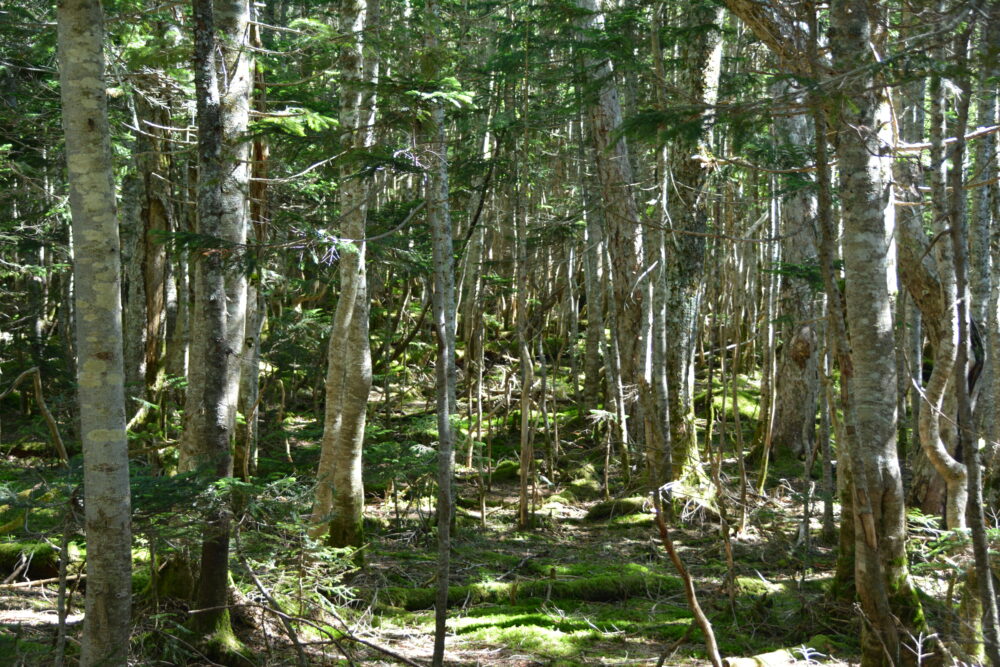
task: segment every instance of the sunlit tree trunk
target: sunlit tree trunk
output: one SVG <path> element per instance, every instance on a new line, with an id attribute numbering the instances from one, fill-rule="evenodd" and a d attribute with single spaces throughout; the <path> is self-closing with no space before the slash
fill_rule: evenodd
<path id="1" fill-rule="evenodd" d="M 449 194 L 449 171 L 448 148 L 443 100 L 433 100 L 428 133 L 430 162 L 427 186 L 427 217 L 431 233 L 433 269 L 433 327 L 437 341 L 436 372 L 436 389 L 438 444 L 438 464 L 437 525 L 438 536 L 437 586 L 435 602 L 435 628 L 432 666 L 440 667 L 444 664 L 445 642 L 450 572 L 451 528 L 453 511 L 452 482 L 454 471 L 454 438 L 450 419 L 455 403 L 455 340 L 456 336 L 454 270 Z M 440 48 L 438 38 L 441 18 L 436 0 L 430 0 L 425 9 L 424 46 L 432 56 Z M 438 63 L 428 61 L 425 66 L 424 77 L 433 82 L 441 75 Z"/>
<path id="2" fill-rule="evenodd" d="M 931 189 L 932 229 L 938 240 L 932 246 L 925 230 L 919 189 L 923 168 L 918 154 L 903 154 L 895 161 L 894 178 L 904 205 L 900 207 L 896 228 L 900 262 L 900 275 L 921 314 L 921 320 L 933 349 L 933 369 L 921 396 L 917 421 L 921 449 L 914 457 L 912 482 L 909 493 L 910 502 L 929 513 L 943 514 L 950 528 L 965 528 L 966 468 L 956 456 L 957 432 L 955 428 L 956 404 L 955 366 L 957 350 L 958 320 L 953 244 L 947 233 L 952 224 L 946 181 L 947 158 L 945 145 L 947 102 L 941 76 L 933 76 L 930 85 Z M 900 115 L 900 134 L 905 141 L 919 141 L 924 129 L 923 94 L 904 99 Z M 920 366 L 921 358 L 911 361 Z M 924 86 L 917 86 L 921 94 Z"/>
<path id="3" fill-rule="evenodd" d="M 267 303 L 259 270 L 256 276 L 248 283 L 245 322 L 245 346 L 241 369 L 238 405 L 239 413 L 244 417 L 237 424 L 234 452 L 234 473 L 247 482 L 256 470 L 259 438 L 261 335 L 267 309 Z M 266 243 L 271 216 L 267 176 L 269 171 L 269 145 L 263 137 L 255 137 L 251 149 L 250 182 L 248 186 L 249 200 L 249 226 L 257 243 Z M 267 110 L 266 87 L 263 68 L 260 63 L 254 63 L 254 111 L 263 113 Z M 257 47 L 262 46 L 259 25 L 251 28 L 251 45 Z"/>
<path id="4" fill-rule="evenodd" d="M 782 344 L 778 360 L 773 423 L 771 441 L 773 447 L 786 448 L 798 455 L 807 455 L 813 446 L 815 435 L 815 419 L 819 386 L 818 369 L 818 342 L 815 326 L 815 285 L 809 282 L 809 264 L 816 256 L 816 201 L 811 182 L 805 173 L 792 173 L 778 179 L 780 190 L 780 221 L 782 276 L 779 314 Z M 779 114 L 773 120 L 783 154 L 794 156 L 784 165 L 790 168 L 802 166 L 797 147 L 810 145 L 813 139 L 808 116 Z M 792 92 L 787 85 L 781 85 L 776 92 L 787 95 Z"/>
<path id="5" fill-rule="evenodd" d="M 646 310 L 648 314 L 649 339 L 646 346 L 648 357 L 644 374 L 651 390 L 650 400 L 642 409 L 648 432 L 646 445 L 648 476 L 651 488 L 656 488 L 669 481 L 672 474 L 672 457 L 668 435 L 670 426 L 669 421 L 666 358 L 669 343 L 666 339 L 667 295 L 667 284 L 664 279 L 666 256 L 664 224 L 667 219 L 668 201 L 668 175 L 669 153 L 666 145 L 656 149 L 656 164 L 657 194 L 654 220 L 660 224 L 648 225 L 644 230 L 643 247 L 646 265 L 652 272 L 648 281 Z M 651 48 L 654 67 L 654 86 L 658 110 L 665 110 L 668 105 L 666 70 L 660 36 L 666 3 L 659 2 L 654 11 L 651 29 Z"/>
<path id="6" fill-rule="evenodd" d="M 977 156 L 977 171 L 981 179 L 988 185 L 979 189 L 975 216 L 988 216 L 992 219 L 989 246 L 992 269 L 989 275 L 989 300 L 987 318 L 987 345 L 992 380 L 982 390 L 990 393 L 990 398 L 981 404 L 980 409 L 984 411 L 1000 407 L 1000 185 L 996 182 L 998 173 L 997 158 L 997 140 L 995 134 L 981 139 Z M 992 2 L 990 6 L 989 19 L 984 22 L 980 53 L 981 95 L 979 109 L 979 124 L 988 126 L 1000 123 L 1000 98 L 997 93 L 1000 74 L 1000 3 Z M 1000 441 L 1000 418 L 993 414 L 988 440 L 994 443 Z M 1000 450 L 995 444 L 987 448 L 993 468 L 992 475 L 996 475 L 996 458 Z"/>
<path id="7" fill-rule="evenodd" d="M 955 269 L 955 247 L 947 231 L 957 223 L 951 214 L 947 189 L 947 157 L 945 145 L 947 102 L 941 77 L 936 75 L 931 78 L 929 89 L 931 101 L 930 127 L 931 145 L 931 164 L 930 175 L 933 218 L 932 231 L 940 237 L 931 250 L 936 263 L 937 273 L 936 285 L 940 292 L 941 312 L 924 312 L 924 320 L 928 322 L 933 333 L 934 365 L 925 390 L 925 402 L 919 416 L 919 432 L 924 453 L 946 485 L 945 519 L 948 529 L 966 529 L 967 472 L 965 465 L 954 457 L 958 430 L 943 426 L 950 421 L 940 417 L 944 408 L 948 414 L 955 415 L 957 387 L 955 373 L 958 350 L 958 327 L 957 288 Z M 944 57 L 943 48 L 938 51 L 938 57 Z"/>
<path id="8" fill-rule="evenodd" d="M 888 272 L 889 248 L 887 218 L 892 212 L 891 184 L 884 165 L 887 149 L 879 135 L 883 90 L 874 80 L 873 28 L 882 25 L 878 10 L 862 0 L 839 0 L 831 7 L 834 72 L 855 73 L 846 79 L 835 110 L 839 143 L 838 153 L 844 235 L 847 319 L 853 346 L 850 359 L 853 369 L 852 388 L 857 438 L 850 454 L 854 486 L 855 566 L 857 593 L 867 621 L 862 630 L 863 665 L 900 664 L 908 659 L 900 629 L 916 634 L 923 630 L 920 607 L 907 570 L 905 511 L 900 471 L 896 451 L 896 389 L 894 345 Z"/>
<path id="9" fill-rule="evenodd" d="M 637 381 L 636 371 L 640 369 L 641 300 L 642 290 L 636 289 L 635 281 L 639 274 L 642 257 L 638 211 L 632 189 L 633 177 L 626 140 L 615 134 L 622 122 L 621 106 L 610 60 L 589 50 L 584 65 L 584 76 L 592 89 L 592 99 L 587 100 L 587 121 L 591 140 L 595 150 L 593 155 L 602 197 L 600 204 L 603 210 L 607 242 L 613 273 L 610 277 L 614 299 L 608 306 L 615 310 L 620 346 L 620 369 L 623 382 L 632 385 Z M 596 0 L 576 0 L 578 7 L 587 13 L 580 24 L 585 31 L 604 31 L 604 19 Z"/>
<path id="10" fill-rule="evenodd" d="M 250 9 L 246 0 L 194 0 L 195 47 L 194 68 L 197 102 L 199 172 L 198 177 L 198 232 L 223 244 L 245 244 L 247 223 L 248 147 L 245 139 L 252 79 L 249 58 L 244 48 Z M 200 253 L 195 268 L 191 355 L 192 376 L 185 406 L 186 427 L 182 438 L 179 469 L 200 471 L 207 481 L 232 476 L 231 442 L 233 435 L 245 325 L 246 281 L 239 267 L 226 265 L 224 251 Z M 199 612 L 192 617 L 192 626 L 221 652 L 235 648 L 227 605 L 230 514 L 224 502 L 210 512 L 204 534 L 195 604 Z"/>
<path id="11" fill-rule="evenodd" d="M 723 7 L 707 0 L 699 0 L 686 9 L 684 16 L 685 26 L 693 30 L 680 46 L 680 64 L 677 86 L 683 98 L 679 101 L 698 110 L 698 128 L 682 128 L 671 144 L 670 181 L 664 185 L 668 188 L 665 248 L 666 318 L 665 322 L 667 391 L 673 480 L 700 485 L 703 476 L 695 433 L 692 406 L 693 380 L 693 361 L 700 305 L 704 287 L 704 258 L 708 211 L 709 142 L 715 116 L 708 110 L 715 104 L 721 68 L 722 46 L 721 34 Z"/>
<path id="12" fill-rule="evenodd" d="M 124 398 L 119 249 L 103 55 L 104 23 L 99 0 L 63 0 L 58 6 L 58 46 L 62 105 L 73 229 L 80 422 L 84 456 L 84 494 L 87 559 L 86 611 L 80 661 L 84 667 L 99 665 L 123 666 L 128 663 L 131 590 L 131 514 Z"/>
<path id="13" fill-rule="evenodd" d="M 369 303 L 364 239 L 369 196 L 369 180 L 351 177 L 356 168 L 353 164 L 341 168 L 341 211 L 343 237 L 354 240 L 353 246 L 342 248 L 340 263 L 341 290 L 328 349 L 328 364 L 324 434 L 313 515 L 317 534 L 329 527 L 331 545 L 360 547 L 363 542 L 363 507 L 362 452 L 367 403 L 372 381 L 371 355 L 369 337 Z M 372 146 L 375 107 L 373 94 L 367 86 L 376 74 L 377 60 L 372 50 L 366 58 L 363 49 L 366 26 L 373 29 L 377 24 L 378 1 L 355 0 L 341 5 L 341 30 L 345 40 L 341 47 L 341 123 L 344 144 L 360 151 Z"/>

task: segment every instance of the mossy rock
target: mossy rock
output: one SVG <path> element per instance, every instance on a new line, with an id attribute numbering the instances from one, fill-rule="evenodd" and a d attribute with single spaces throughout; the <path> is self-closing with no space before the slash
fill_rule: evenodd
<path id="1" fill-rule="evenodd" d="M 21 562 L 22 556 L 31 559 L 25 574 L 31 579 L 42 579 L 58 576 L 58 566 L 59 556 L 56 550 L 52 545 L 42 542 L 6 542 L 0 544 L 0 572 L 7 574 L 14 572 Z"/>
<path id="2" fill-rule="evenodd" d="M 467 509 L 478 511 L 480 507 L 480 500 L 478 496 L 466 497 L 459 496 L 455 500 L 456 506 Z M 487 498 L 485 503 L 487 507 L 498 507 L 503 505 L 502 499 L 492 498 Z"/>
<path id="3" fill-rule="evenodd" d="M 363 528 L 364 532 L 381 533 L 391 528 L 391 521 L 385 517 L 369 515 L 363 517 Z"/>
<path id="4" fill-rule="evenodd" d="M 155 593 L 156 597 L 172 598 L 182 600 L 193 600 L 195 589 L 195 578 L 190 564 L 187 560 L 180 557 L 170 557 L 158 570 L 155 584 L 157 589 L 152 591 L 153 581 L 150 577 L 149 584 L 143 592 L 147 596 Z"/>
<path id="5" fill-rule="evenodd" d="M 597 521 L 620 516 L 643 513 L 646 509 L 646 499 L 642 497 L 636 497 L 614 499 L 600 502 L 594 505 L 588 512 L 586 516 L 586 521 Z"/>
<path id="6" fill-rule="evenodd" d="M 538 509 L 542 512 L 567 506 L 574 504 L 575 500 L 571 493 L 564 491 L 553 495 L 552 495 L 545 499 L 544 504 Z"/>
<path id="7" fill-rule="evenodd" d="M 603 491 L 601 484 L 598 480 L 597 470 L 592 463 L 585 463 L 572 470 L 569 475 L 572 479 L 568 484 L 566 489 L 576 500 L 591 500 L 600 497 Z"/>
<path id="8" fill-rule="evenodd" d="M 510 582 L 485 582 L 449 588 L 449 604 L 510 603 L 529 598 L 542 598 L 596 602 L 609 602 L 625 600 L 634 597 L 643 597 L 662 591 L 678 591 L 681 587 L 680 580 L 675 577 L 651 574 L 628 574 L 623 575 L 606 575 L 565 580 L 544 579 Z M 397 588 L 389 587 L 380 591 L 381 603 L 411 611 L 433 607 L 436 595 L 436 588 Z"/>
<path id="9" fill-rule="evenodd" d="M 493 482 L 506 482 L 518 480 L 520 475 L 520 464 L 516 461 L 510 460 L 506 460 L 498 463 L 492 472 L 491 478 Z"/>
<path id="10" fill-rule="evenodd" d="M 735 582 L 738 590 L 741 595 L 763 596 L 766 595 L 779 594 L 783 591 L 783 587 L 779 584 L 765 581 L 760 578 L 753 577 L 737 576 Z"/>
<path id="11" fill-rule="evenodd" d="M 655 515 L 647 513 L 639 513 L 637 514 L 631 514 L 612 517 L 608 522 L 607 526 L 616 528 L 629 529 L 638 527 L 647 528 L 652 528 L 655 524 Z"/>
<path id="12" fill-rule="evenodd" d="M 592 479 L 575 479 L 569 483 L 564 492 L 572 495 L 575 499 L 582 500 L 590 500 L 598 498 L 602 495 L 602 488 L 600 483 Z"/>

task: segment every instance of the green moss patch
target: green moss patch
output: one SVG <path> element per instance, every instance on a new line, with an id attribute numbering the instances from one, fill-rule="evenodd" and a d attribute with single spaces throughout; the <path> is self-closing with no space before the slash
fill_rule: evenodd
<path id="1" fill-rule="evenodd" d="M 483 582 L 449 588 L 449 604 L 510 603 L 529 598 L 564 599 L 600 602 L 625 600 L 634 597 L 645 597 L 679 589 L 681 585 L 677 578 L 662 575 L 633 573 L 620 575 L 604 575 L 567 580 L 558 578 L 510 582 Z M 390 588 L 380 591 L 381 600 L 391 606 L 411 611 L 429 608 L 434 605 L 436 590 L 432 588 Z"/>
<path id="2" fill-rule="evenodd" d="M 652 527 L 655 522 L 654 515 L 646 513 L 639 513 L 613 517 L 606 523 L 610 527 L 626 528 L 647 527 Z"/>
<path id="3" fill-rule="evenodd" d="M 516 461 L 506 460 L 498 463 L 492 472 L 491 480 L 495 482 L 507 482 L 519 479 L 520 471 L 520 464 Z"/>
<path id="4" fill-rule="evenodd" d="M 639 599 L 631 600 L 627 604 L 590 602 L 558 599 L 546 602 L 534 598 L 517 604 L 475 608 L 449 621 L 449 625 L 462 640 L 476 643 L 503 646 L 513 651 L 527 651 L 548 659 L 571 659 L 579 656 L 583 651 L 600 649 L 602 655 L 609 657 L 616 652 L 606 642 L 620 640 L 626 635 L 634 639 L 658 642 L 679 638 L 689 627 L 690 617 L 686 607 Z M 634 660 L 637 656 L 630 652 L 627 657 Z"/>
<path id="5" fill-rule="evenodd" d="M 646 499 L 642 497 L 631 497 L 629 498 L 614 499 L 600 502 L 594 505 L 588 512 L 586 516 L 586 521 L 597 521 L 617 517 L 642 513 L 645 511 Z"/>
<path id="6" fill-rule="evenodd" d="M 602 638 L 601 633 L 588 628 L 569 632 L 557 629 L 541 627 L 534 624 L 516 624 L 507 626 L 485 626 L 466 633 L 465 638 L 488 644 L 508 646 L 511 650 L 528 651 L 547 658 L 565 658 L 578 655 L 582 649 Z"/>
<path id="7" fill-rule="evenodd" d="M 602 494 L 602 487 L 598 479 L 596 470 L 593 464 L 586 463 L 570 472 L 573 481 L 570 481 L 564 493 L 568 492 L 572 497 L 578 500 L 589 500 L 597 498 Z"/>
<path id="8" fill-rule="evenodd" d="M 54 577 L 58 575 L 58 554 L 55 548 L 47 543 L 39 542 L 6 542 L 0 544 L 0 571 L 8 575 L 21 565 L 23 559 L 29 559 L 29 563 L 25 572 L 30 579 L 38 579 Z"/>

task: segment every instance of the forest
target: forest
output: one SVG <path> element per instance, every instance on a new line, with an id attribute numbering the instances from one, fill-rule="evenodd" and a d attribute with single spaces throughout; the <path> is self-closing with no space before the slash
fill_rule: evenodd
<path id="1" fill-rule="evenodd" d="M 1000 665 L 997 578 L 1000 574 L 1000 335 L 1000 0 L 61 0 L 0 3 L 0 665 L 223 665 L 233 667 L 332 665 L 711 665 L 715 667 Z"/>

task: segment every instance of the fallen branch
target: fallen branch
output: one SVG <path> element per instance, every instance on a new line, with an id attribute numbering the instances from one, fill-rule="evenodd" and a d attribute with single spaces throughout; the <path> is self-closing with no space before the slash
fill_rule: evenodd
<path id="1" fill-rule="evenodd" d="M 723 667 L 722 659 L 718 649 L 711 623 L 705 615 L 698 602 L 692 579 L 685 566 L 676 551 L 673 542 L 663 518 L 659 502 L 654 499 L 656 522 L 662 542 L 682 581 L 689 606 L 695 619 L 703 633 L 709 658 L 712 663 L 713 667 Z"/>
<path id="2" fill-rule="evenodd" d="M 412 667 L 424 667 L 424 665 L 368 640 L 361 638 L 354 634 L 348 625 L 332 606 L 324 606 L 344 628 L 344 637 L 373 649 Z"/>
<path id="3" fill-rule="evenodd" d="M 11 393 L 26 377 L 33 376 L 35 395 L 39 410 L 46 422 L 53 445 L 63 465 L 68 468 L 68 455 L 63 441 L 59 433 L 57 423 L 48 408 L 43 396 L 41 377 L 38 367 L 32 367 L 22 372 L 13 382 L 9 388 L 0 395 L 1 400 Z"/>
<path id="4" fill-rule="evenodd" d="M 27 588 L 46 585 L 60 582 L 60 576 L 45 579 L 33 580 L 7 584 L 0 584 L 0 590 L 5 590 Z M 85 579 L 87 575 L 84 573 L 80 573 L 75 578 L 77 582 L 82 579 Z"/>
<path id="5" fill-rule="evenodd" d="M 294 627 L 291 622 L 291 617 L 283 611 L 279 603 L 266 588 L 243 556 L 238 557 L 258 590 L 271 606 L 270 611 L 278 616 L 284 627 L 289 638 L 295 647 L 300 667 L 307 667 L 309 663 L 308 658 L 300 641 Z"/>

